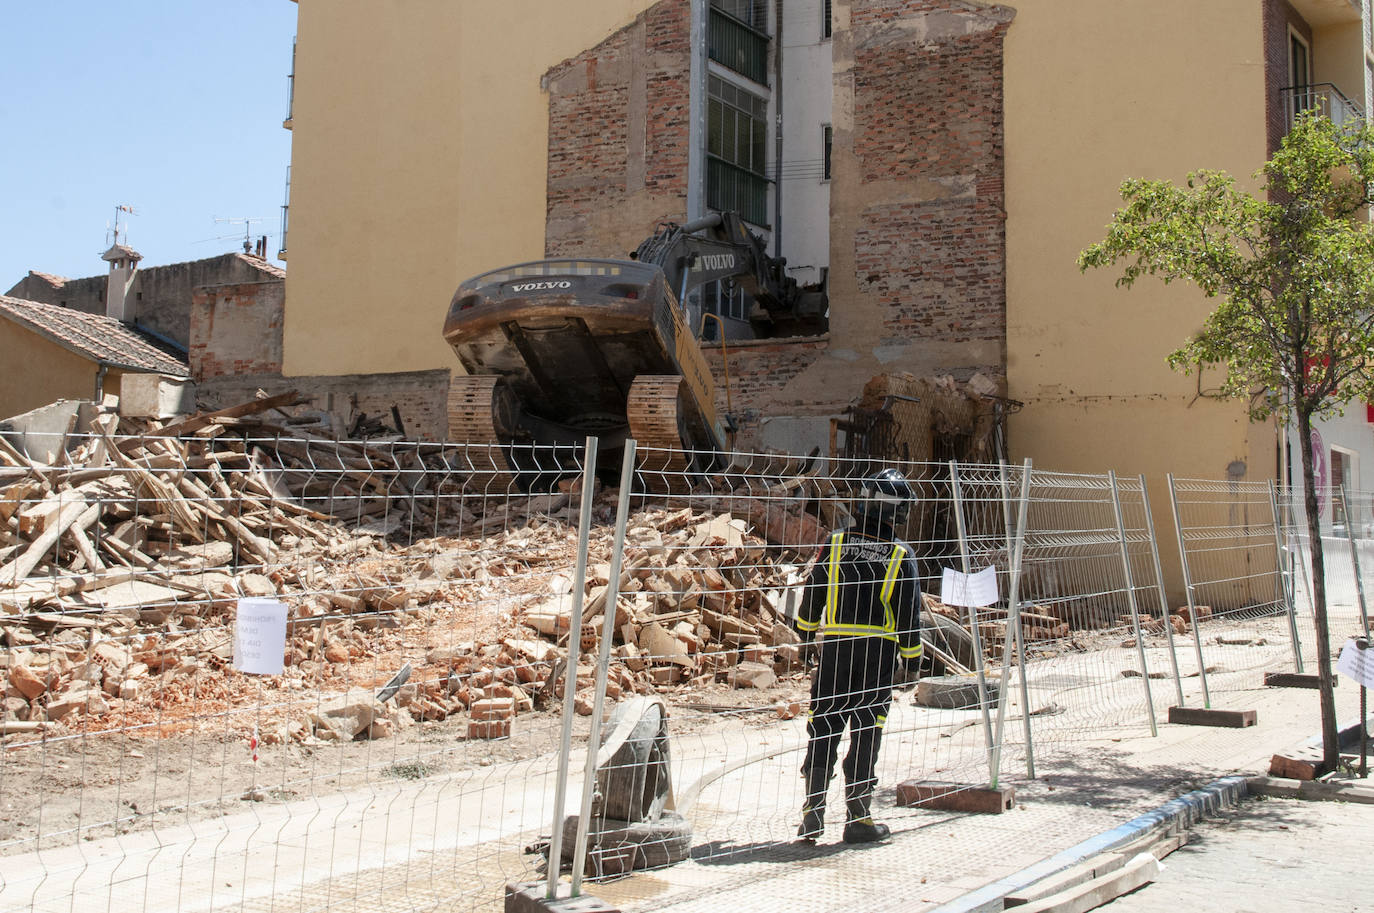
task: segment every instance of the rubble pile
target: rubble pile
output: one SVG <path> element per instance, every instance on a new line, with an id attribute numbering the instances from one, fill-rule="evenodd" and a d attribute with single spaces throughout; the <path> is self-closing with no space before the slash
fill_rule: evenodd
<path id="1" fill-rule="evenodd" d="M 235 709 L 271 707 L 268 718 L 230 725 L 262 725 L 262 740 L 378 738 L 415 723 L 467 713 L 470 737 L 509 735 L 511 717 L 562 694 L 554 681 L 574 629 L 585 661 L 576 670 L 578 710 L 590 711 L 591 661 L 605 619 L 614 492 L 600 494 L 583 613 L 573 622 L 571 580 L 576 550 L 576 482 L 552 494 L 487 498 L 483 479 L 430 466 L 441 448 L 302 440 L 253 416 L 281 405 L 280 396 L 159 426 L 106 413 L 96 418 L 92 434 L 55 461 L 36 463 L 0 439 L 0 669 L 3 678 L 0 734 L 140 727 L 222 727 Z M 688 509 L 648 501 L 632 515 L 614 620 L 611 696 L 678 684 L 764 688 L 800 666 L 796 637 L 784 619 L 804 574 L 805 548 L 785 545 L 819 542 L 820 522 L 785 499 L 760 500 L 760 492 L 721 489 Z M 265 680 L 232 669 L 234 606 L 244 596 L 279 597 L 289 608 L 285 673 Z"/>

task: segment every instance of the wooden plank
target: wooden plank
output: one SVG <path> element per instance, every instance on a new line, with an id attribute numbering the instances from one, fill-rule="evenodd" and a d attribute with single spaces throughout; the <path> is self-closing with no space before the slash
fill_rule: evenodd
<path id="1" fill-rule="evenodd" d="M 1243 728 L 1255 725 L 1257 717 L 1255 710 L 1221 710 L 1197 708 L 1186 708 L 1174 706 L 1169 708 L 1168 722 L 1183 725 L 1197 725 L 1227 728 Z"/>
<path id="2" fill-rule="evenodd" d="M 24 580 L 43 559 L 46 554 L 66 530 L 74 526 L 83 530 L 93 524 L 98 518 L 102 508 L 99 504 L 89 506 L 82 502 L 67 505 L 59 517 L 14 560 L 0 568 L 0 585 L 13 585 Z"/>
<path id="3" fill-rule="evenodd" d="M 222 418 L 238 418 L 263 412 L 282 406 L 293 405 L 300 401 L 300 393 L 294 389 L 280 394 L 250 401 L 218 411 L 194 415 L 147 433 L 144 437 L 174 437 L 179 435 L 188 434 L 215 423 Z M 141 437 L 129 439 L 118 444 L 120 452 L 124 454 L 144 444 Z"/>
<path id="4" fill-rule="evenodd" d="M 1063 891 L 1015 908 L 1022 913 L 1084 913 L 1156 879 L 1160 870 L 1159 862 L 1152 854 L 1142 853 L 1129 860 L 1119 869 Z"/>

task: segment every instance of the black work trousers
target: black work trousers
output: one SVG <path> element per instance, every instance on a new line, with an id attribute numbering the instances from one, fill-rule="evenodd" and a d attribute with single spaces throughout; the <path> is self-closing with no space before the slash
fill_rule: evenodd
<path id="1" fill-rule="evenodd" d="M 881 740 L 882 728 L 891 703 L 897 644 L 882 637 L 822 637 L 818 663 L 812 681 L 808 727 L 809 742 L 802 769 L 811 793 L 813 784 L 822 789 L 821 796 L 808 795 L 808 803 L 824 805 L 824 786 L 832 776 L 841 736 L 848 725 L 851 742 L 843 764 L 850 817 L 864 817 L 877 779 L 875 771 Z"/>

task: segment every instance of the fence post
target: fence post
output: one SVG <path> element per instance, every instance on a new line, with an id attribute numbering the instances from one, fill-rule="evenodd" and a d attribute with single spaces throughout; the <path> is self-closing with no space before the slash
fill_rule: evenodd
<path id="1" fill-rule="evenodd" d="M 1114 470 L 1109 470 L 1108 475 L 1111 491 L 1127 597 L 1131 613 L 1132 623 L 1140 665 L 1141 675 L 1144 685 L 1148 714 L 1152 737 L 1158 737 L 1157 722 L 1153 704 L 1146 653 L 1144 647 L 1142 630 L 1140 625 L 1138 604 L 1136 599 L 1128 547 L 1123 520 L 1118 482 Z M 1164 618 L 1165 625 L 1169 628 L 1169 623 L 1167 613 Z"/>
<path id="2" fill-rule="evenodd" d="M 1283 572 L 1284 557 L 1276 486 L 1272 479 L 1268 484 L 1274 528 L 1274 537 L 1276 552 L 1276 582 L 1280 597 L 1283 601 L 1288 619 L 1296 673 L 1302 673 L 1304 668 L 1299 631 L 1297 627 L 1294 600 L 1290 594 Z"/>
<path id="3" fill-rule="evenodd" d="M 1009 483 L 1006 462 L 1000 464 L 1004 514 L 1007 531 L 1009 558 L 1008 628 L 1004 640 L 997 721 L 994 742 L 994 784 L 1000 769 L 1000 760 L 1003 738 L 1007 690 L 1010 674 L 1010 654 L 1012 642 L 1016 642 L 1020 672 L 1020 686 L 1023 709 L 1022 718 L 1026 744 L 1028 777 L 1034 780 L 1035 774 L 1029 696 L 1023 640 L 1019 617 L 1019 580 L 1031 478 L 1031 461 L 1028 457 L 1024 462 L 1018 521 L 1013 528 L 1011 521 Z"/>
<path id="4" fill-rule="evenodd" d="M 1147 489 L 1145 476 L 1141 473 L 1139 480 L 1143 507 L 1151 549 L 1152 558 L 1160 606 L 1165 623 L 1165 630 L 1169 648 L 1169 655 L 1176 687 L 1176 696 L 1179 708 L 1185 706 L 1181 679 L 1169 610 L 1157 540 Z"/>
<path id="5" fill-rule="evenodd" d="M 985 663 L 978 624 L 976 607 L 968 606 L 968 613 L 971 638 L 973 642 L 980 709 L 982 714 L 985 740 L 985 749 L 988 754 L 990 785 L 993 790 L 997 788 L 997 772 L 992 765 L 992 754 L 993 740 L 990 709 L 988 704 Z M 971 573 L 971 561 L 966 527 L 963 510 L 962 489 L 956 461 L 950 461 L 949 466 L 953 504 L 960 547 L 962 570 L 965 574 Z"/>
<path id="6" fill-rule="evenodd" d="M 578 543 L 574 575 L 572 604 L 569 611 L 570 624 L 567 661 L 564 683 L 564 696 L 558 769 L 555 785 L 554 814 L 549 853 L 546 899 L 556 899 L 561 863 L 564 815 L 570 762 L 572 725 L 575 714 L 576 673 L 580 639 L 578 632 L 572 629 L 572 618 L 580 619 L 583 607 L 590 526 L 595 489 L 598 438 L 588 436 L 586 440 L 579 520 Z"/>
<path id="7" fill-rule="evenodd" d="M 1357 543 L 1354 533 L 1354 526 L 1346 489 L 1342 484 L 1340 489 L 1343 509 L 1346 520 L 1347 536 L 1350 548 L 1362 628 L 1366 638 L 1370 637 L 1370 631 L 1364 587 Z"/>
<path id="8" fill-rule="evenodd" d="M 1211 709 L 1205 664 L 1201 645 L 1199 620 L 1197 616 L 1193 585 L 1185 542 L 1185 537 L 1178 503 L 1176 482 L 1172 473 L 1168 473 L 1166 477 L 1170 492 L 1170 498 L 1180 556 L 1181 567 L 1185 588 L 1185 594 L 1189 610 L 1199 677 L 1203 694 L 1203 709 Z"/>
<path id="9" fill-rule="evenodd" d="M 584 868 L 598 754 L 608 672 L 610 644 L 614 636 L 619 584 L 624 548 L 624 542 L 635 462 L 636 441 L 632 438 L 625 441 L 610 568 L 604 606 L 604 622 L 600 641 L 593 708 L 590 723 L 580 812 L 572 871 L 571 897 L 579 897 Z M 579 632 L 570 630 L 570 642 Z M 575 669 L 571 669 L 570 674 L 575 685 Z M 580 616 L 575 620 L 580 624 Z"/>

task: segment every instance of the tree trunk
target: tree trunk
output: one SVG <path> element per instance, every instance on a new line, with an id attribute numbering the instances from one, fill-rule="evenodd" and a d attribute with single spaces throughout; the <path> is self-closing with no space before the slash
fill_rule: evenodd
<path id="1" fill-rule="evenodd" d="M 1333 676 L 1324 572 L 1324 559 L 1311 438 L 1311 412 L 1300 407 L 1296 411 L 1301 456 L 1304 499 L 1311 553 L 1311 576 L 1314 626 L 1317 643 L 1317 657 L 1324 767 L 1334 771 L 1340 758 L 1333 687 Z"/>

